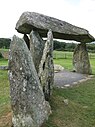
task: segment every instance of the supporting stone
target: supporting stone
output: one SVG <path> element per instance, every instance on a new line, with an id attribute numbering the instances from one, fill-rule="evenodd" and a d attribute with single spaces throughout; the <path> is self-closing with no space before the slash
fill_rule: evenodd
<path id="1" fill-rule="evenodd" d="M 44 51 L 43 49 L 43 54 L 40 65 L 39 66 L 39 76 L 41 83 L 43 87 L 43 90 L 45 95 L 45 99 L 48 100 L 49 100 L 51 94 L 54 81 L 54 71 L 53 56 L 53 37 L 52 32 L 50 29 L 47 35 L 47 40 L 45 44 Z"/>
<path id="2" fill-rule="evenodd" d="M 76 72 L 84 74 L 91 74 L 92 72 L 89 59 L 88 53 L 86 48 L 86 44 L 84 43 L 80 43 L 80 45 L 79 43 L 75 49 L 73 56 L 73 65 Z"/>
<path id="3" fill-rule="evenodd" d="M 37 31 L 33 31 L 32 29 L 32 32 L 30 34 L 30 51 L 32 55 L 35 67 L 37 72 L 39 71 L 39 65 L 43 54 L 43 50 L 45 45 L 45 41 L 42 39 Z"/>
<path id="4" fill-rule="evenodd" d="M 9 61 L 9 75 L 10 87 L 11 103 L 13 114 L 12 120 L 13 124 L 14 127 L 40 127 L 47 118 L 50 113 L 50 108 L 49 104 L 45 100 L 41 85 L 36 71 L 34 65 L 31 55 L 30 51 L 28 49 L 26 44 L 24 40 L 14 36 L 10 46 Z"/>

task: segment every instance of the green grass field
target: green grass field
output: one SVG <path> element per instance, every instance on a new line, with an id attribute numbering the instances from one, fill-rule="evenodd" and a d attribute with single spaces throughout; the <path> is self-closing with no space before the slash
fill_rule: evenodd
<path id="1" fill-rule="evenodd" d="M 52 109 L 52 113 L 48 120 L 43 127 L 95 127 L 95 78 L 93 79 L 88 81 L 84 83 L 81 83 L 76 86 L 75 86 L 72 88 L 59 89 L 55 88 L 53 92 L 53 94 L 50 102 Z M 68 104 L 67 106 L 64 102 L 64 99 L 68 99 Z"/>
<path id="2" fill-rule="evenodd" d="M 0 58 L 0 66 L 4 65 L 8 65 L 8 60 L 3 58 Z"/>
<path id="3" fill-rule="evenodd" d="M 73 52 L 68 52 L 58 51 L 54 51 L 54 63 L 57 64 L 61 65 L 62 66 L 66 69 L 71 70 L 69 71 L 73 70 L 72 60 Z M 92 74 L 95 74 L 95 53 L 90 53 L 89 56 L 92 70 Z"/>
<path id="4" fill-rule="evenodd" d="M 45 127 L 95 127 L 95 76 L 93 79 L 79 84 L 78 85 L 71 88 L 60 89 L 54 88 L 53 93 L 52 97 L 51 95 L 50 104 L 52 109 L 52 113 L 49 118 L 47 122 L 42 126 Z M 0 70 L 0 127 L 11 127 L 11 109 L 10 102 L 9 87 L 8 76 L 7 71 Z M 54 63 L 59 64 L 65 67 L 65 69 L 73 70 L 72 63 L 72 59 L 70 58 L 72 54 L 70 56 L 70 53 L 68 51 L 69 58 L 64 58 L 65 59 L 59 58 L 54 59 Z M 93 58 L 90 59 L 90 60 L 93 71 L 93 74 L 95 74 L 95 59 Z M 6 65 L 8 64 L 7 60 L 3 59 L 0 59 L 0 65 Z M 65 106 L 64 99 L 68 99 L 68 105 L 66 105 Z M 62 55 L 62 52 L 56 52 L 59 53 L 59 56 Z M 67 55 L 65 56 L 67 57 Z"/>
<path id="5" fill-rule="evenodd" d="M 0 71 L 0 127 L 11 127 L 11 116 L 8 115 L 11 113 L 10 99 L 9 90 L 9 84 L 7 71 L 1 70 Z"/>

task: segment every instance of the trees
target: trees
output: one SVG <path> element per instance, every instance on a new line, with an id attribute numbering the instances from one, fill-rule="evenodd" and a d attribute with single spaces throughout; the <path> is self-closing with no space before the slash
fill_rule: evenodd
<path id="1" fill-rule="evenodd" d="M 0 48 L 4 48 L 8 49 L 10 45 L 11 39 L 7 38 L 0 38 Z"/>
<path id="2" fill-rule="evenodd" d="M 64 50 L 65 50 L 66 43 L 64 42 L 59 42 L 61 41 L 54 40 L 54 50 L 61 50 L 59 51 Z"/>
<path id="3" fill-rule="evenodd" d="M 75 49 L 76 45 L 75 43 L 68 43 L 62 42 L 55 40 L 54 41 L 54 50 L 65 51 L 73 51 Z"/>
<path id="4" fill-rule="evenodd" d="M 65 51 L 74 51 L 74 50 L 77 45 L 77 44 L 72 42 L 70 43 L 61 42 L 56 40 L 54 40 L 54 50 Z M 86 46 L 87 44 L 87 48 L 88 52 L 90 52 L 95 53 L 95 43 L 87 43 Z"/>

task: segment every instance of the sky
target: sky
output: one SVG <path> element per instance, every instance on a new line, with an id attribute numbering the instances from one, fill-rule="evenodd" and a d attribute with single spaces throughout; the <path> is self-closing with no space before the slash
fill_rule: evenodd
<path id="1" fill-rule="evenodd" d="M 0 3 L 0 38 L 10 38 L 15 34 L 18 36 L 22 36 L 22 34 L 18 34 L 18 33 L 15 29 L 16 23 L 23 12 L 27 11 L 40 13 L 46 15 L 57 18 L 58 19 L 68 22 L 79 27 L 81 27 L 87 29 L 91 35 L 93 35 L 95 38 L 95 0 L 1 0 Z"/>

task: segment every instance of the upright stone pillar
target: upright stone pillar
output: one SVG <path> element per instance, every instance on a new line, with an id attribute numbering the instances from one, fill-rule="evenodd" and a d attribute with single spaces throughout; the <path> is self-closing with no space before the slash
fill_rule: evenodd
<path id="1" fill-rule="evenodd" d="M 32 32 L 30 34 L 30 51 L 32 55 L 35 67 L 38 73 L 39 69 L 39 65 L 43 54 L 44 44 L 45 46 L 45 41 L 42 39 L 37 31 L 33 31 L 32 29 Z"/>
<path id="2" fill-rule="evenodd" d="M 79 43 L 75 49 L 73 56 L 73 65 L 76 72 L 84 74 L 91 74 L 92 72 L 89 59 L 88 53 L 86 47 L 86 43 L 81 43 L 80 45 Z"/>
<path id="3" fill-rule="evenodd" d="M 34 65 L 31 55 L 30 51 L 29 51 L 25 42 L 23 39 L 19 39 L 18 37 L 14 36 L 10 46 L 9 65 L 9 75 L 10 87 L 11 103 L 13 114 L 12 118 L 12 122 L 14 127 L 40 127 L 47 118 L 50 113 L 50 107 L 48 102 L 46 102 L 44 96 L 40 82 L 36 71 Z"/>
<path id="4" fill-rule="evenodd" d="M 53 37 L 52 32 L 50 29 L 47 35 L 47 40 L 45 44 L 44 51 L 43 49 L 43 54 L 39 67 L 39 76 L 41 83 L 43 87 L 43 90 L 45 95 L 45 99 L 48 100 L 49 100 L 51 94 L 54 81 L 54 71 L 53 56 Z"/>

